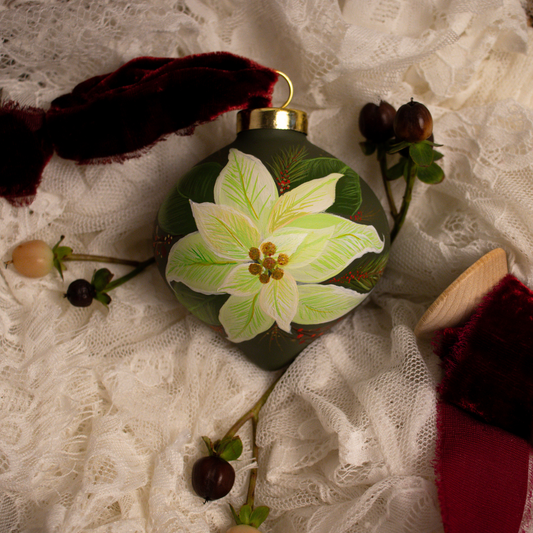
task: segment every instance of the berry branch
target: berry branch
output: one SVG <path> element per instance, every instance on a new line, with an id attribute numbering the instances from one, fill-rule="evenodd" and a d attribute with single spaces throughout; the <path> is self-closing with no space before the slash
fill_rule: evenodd
<path id="1" fill-rule="evenodd" d="M 391 231 L 391 243 L 396 238 L 405 220 L 411 202 L 414 183 L 417 178 L 428 184 L 439 184 L 444 178 L 444 173 L 436 161 L 444 156 L 433 148 L 438 145 L 433 142 L 433 119 L 428 109 L 422 104 L 412 100 L 399 108 L 398 112 L 387 102 L 380 102 L 379 106 L 372 103 L 365 104 L 359 115 L 359 129 L 367 140 L 359 144 L 365 155 L 371 155 L 376 151 L 383 183 L 394 225 Z M 403 177 L 406 183 L 401 208 L 397 209 L 391 187 L 389 182 Z M 400 154 L 400 161 L 388 168 L 387 155 Z"/>
<path id="2" fill-rule="evenodd" d="M 209 454 L 197 460 L 193 466 L 192 475 L 192 485 L 196 493 L 206 501 L 222 498 L 229 493 L 233 485 L 235 477 L 235 472 L 229 461 L 238 459 L 242 452 L 242 440 L 236 435 L 246 422 L 252 421 L 252 455 L 257 465 L 259 450 L 256 442 L 257 428 L 260 412 L 278 382 L 284 374 L 285 370 L 283 370 L 253 406 L 239 418 L 220 440 L 213 443 L 209 437 L 203 437 Z M 237 511 L 230 505 L 231 511 L 238 528 L 248 527 L 248 531 L 254 531 L 268 516 L 269 508 L 265 506 L 255 507 L 255 493 L 258 471 L 256 467 L 251 470 L 250 475 L 246 503 Z M 234 527 L 227 532 L 237 531 Z"/>
<path id="3" fill-rule="evenodd" d="M 155 258 L 151 258 L 138 264 L 138 266 L 127 274 L 111 282 L 114 275 L 106 268 L 100 269 L 94 272 L 91 283 L 84 279 L 79 279 L 72 282 L 69 286 L 65 295 L 71 304 L 77 307 L 86 307 L 90 305 L 94 299 L 100 302 L 106 306 L 110 305 L 111 299 L 108 292 L 116 288 L 130 280 L 142 272 L 147 267 L 155 262 Z"/>
<path id="4" fill-rule="evenodd" d="M 46 275 L 56 268 L 63 279 L 64 261 L 82 261 L 101 262 L 126 265 L 135 267 L 132 271 L 112 282 L 113 274 L 106 268 L 101 269 L 94 272 L 91 282 L 84 279 L 77 279 L 70 284 L 65 295 L 71 304 L 77 307 L 88 307 L 95 298 L 106 306 L 112 301 L 108 292 L 127 282 L 140 273 L 147 267 L 155 262 L 154 257 L 142 262 L 105 256 L 85 254 L 75 254 L 71 248 L 66 246 L 60 246 L 65 237 L 63 235 L 52 249 L 43 240 L 35 240 L 22 243 L 14 249 L 11 260 L 5 263 L 6 268 L 11 264 L 22 275 L 32 278 L 38 278 Z"/>
<path id="5" fill-rule="evenodd" d="M 98 255 L 82 254 L 73 253 L 72 248 L 65 246 L 60 246 L 65 237 L 61 236 L 59 240 L 52 248 L 45 242 L 41 240 L 34 240 L 25 242 L 17 246 L 13 251 L 11 260 L 4 263 L 6 267 L 12 264 L 15 269 L 21 274 L 27 277 L 34 278 L 44 277 L 56 267 L 62 279 L 65 268 L 64 261 L 81 261 L 100 262 L 114 264 L 120 264 L 137 267 L 141 264 L 141 262 L 133 260 Z"/>

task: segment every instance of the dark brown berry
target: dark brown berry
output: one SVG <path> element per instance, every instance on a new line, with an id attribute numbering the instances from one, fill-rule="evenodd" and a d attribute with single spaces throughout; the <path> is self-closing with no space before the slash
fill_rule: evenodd
<path id="1" fill-rule="evenodd" d="M 362 109 L 359 116 L 359 128 L 364 137 L 370 141 L 377 143 L 382 143 L 394 136 L 393 123 L 396 112 L 395 108 L 385 101 L 381 101 L 379 106 L 373 103 L 367 103 Z"/>
<path id="2" fill-rule="evenodd" d="M 80 307 L 88 307 L 92 302 L 96 295 L 96 291 L 91 283 L 84 279 L 79 279 L 72 282 L 67 289 L 66 297 L 73 306 Z"/>
<path id="3" fill-rule="evenodd" d="M 398 140 L 409 142 L 419 142 L 427 139 L 432 134 L 433 126 L 433 122 L 431 114 L 425 105 L 412 100 L 401 106 L 398 110 L 394 119 L 394 133 Z"/>
<path id="4" fill-rule="evenodd" d="M 228 494 L 233 486 L 235 478 L 235 472 L 231 464 L 217 455 L 203 457 L 197 460 L 193 466 L 192 473 L 192 486 L 197 495 L 208 501 L 220 499 Z"/>

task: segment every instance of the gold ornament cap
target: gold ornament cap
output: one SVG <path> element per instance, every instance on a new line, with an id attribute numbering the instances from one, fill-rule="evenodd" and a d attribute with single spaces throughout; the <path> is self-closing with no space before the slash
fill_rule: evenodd
<path id="1" fill-rule="evenodd" d="M 308 130 L 308 122 L 307 113 L 303 111 L 287 108 L 293 96 L 293 85 L 289 78 L 282 72 L 276 71 L 279 75 L 285 79 L 289 87 L 289 95 L 287 101 L 280 107 L 272 107 L 240 110 L 237 115 L 237 133 L 244 131 L 257 129 L 291 130 L 307 134 Z"/>

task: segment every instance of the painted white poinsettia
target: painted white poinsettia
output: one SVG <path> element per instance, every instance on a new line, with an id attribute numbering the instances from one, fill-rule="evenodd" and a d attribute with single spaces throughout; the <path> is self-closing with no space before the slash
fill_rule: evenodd
<path id="1" fill-rule="evenodd" d="M 230 297 L 221 308 L 219 318 L 230 340 L 237 342 L 248 340 L 267 330 L 275 323 L 284 331 L 290 332 L 291 322 L 307 325 L 328 322 L 343 316 L 367 296 L 342 287 L 319 284 L 338 274 L 355 259 L 367 253 L 383 251 L 384 244 L 374 227 L 358 224 L 342 217 L 324 212 L 335 202 L 335 187 L 342 174 L 336 173 L 303 184 L 280 196 L 274 181 L 264 164 L 255 157 L 231 148 L 228 162 L 216 180 L 213 203 L 190 203 L 198 231 L 179 240 L 171 250 L 166 272 L 167 280 L 181 282 L 193 290 L 205 294 L 228 293 Z"/>

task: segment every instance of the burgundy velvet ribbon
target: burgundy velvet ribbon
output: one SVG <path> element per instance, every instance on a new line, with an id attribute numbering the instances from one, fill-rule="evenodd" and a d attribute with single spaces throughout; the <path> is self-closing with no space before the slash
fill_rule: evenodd
<path id="1" fill-rule="evenodd" d="M 177 58 L 140 57 L 130 61 L 112 73 L 91 78 L 77 85 L 71 93 L 56 98 L 47 112 L 40 109 L 28 107 L 23 108 L 12 102 L 1 105 L 0 112 L 0 194 L 16 205 L 30 203 L 40 181 L 43 169 L 54 151 L 61 157 L 81 163 L 106 163 L 138 156 L 171 133 L 190 135 L 196 126 L 213 120 L 223 113 L 238 109 L 269 106 L 278 73 L 248 59 L 224 52 L 217 52 Z"/>
<path id="2" fill-rule="evenodd" d="M 483 300 L 465 325 L 443 330 L 436 338 L 436 351 L 442 360 L 445 374 L 439 387 L 441 398 L 437 408 L 438 424 L 437 452 L 435 468 L 443 521 L 446 533 L 519 533 L 528 491 L 530 446 L 533 423 L 533 293 L 512 275 L 507 275 Z"/>

